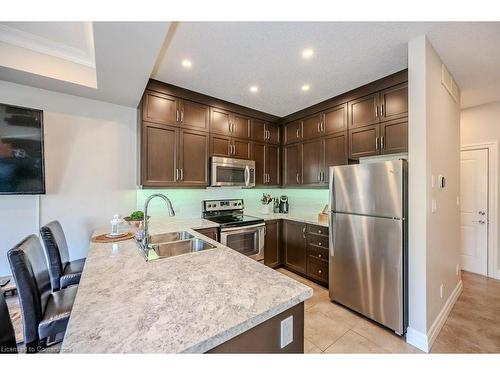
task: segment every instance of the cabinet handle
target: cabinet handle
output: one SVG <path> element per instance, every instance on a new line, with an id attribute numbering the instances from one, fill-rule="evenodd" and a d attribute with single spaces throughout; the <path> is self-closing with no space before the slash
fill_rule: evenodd
<path id="1" fill-rule="evenodd" d="M 322 234 L 322 230 L 318 230 L 318 234 Z"/>
<path id="2" fill-rule="evenodd" d="M 299 173 L 296 173 L 296 182 L 299 183 L 300 183 L 299 178 Z"/>
<path id="3" fill-rule="evenodd" d="M 179 122 L 179 111 L 177 108 L 176 113 L 176 122 Z"/>
<path id="4" fill-rule="evenodd" d="M 296 131 L 296 138 L 297 138 L 301 137 L 299 135 L 299 128 L 297 128 Z"/>
<path id="5" fill-rule="evenodd" d="M 180 172 L 180 181 L 183 181 L 183 170 L 181 167 Z"/>
<path id="6" fill-rule="evenodd" d="M 322 254 L 318 254 L 318 258 L 321 258 L 322 256 Z"/>
<path id="7" fill-rule="evenodd" d="M 175 173 L 175 181 L 178 181 L 179 179 L 179 169 L 176 168 Z"/>
<path id="8" fill-rule="evenodd" d="M 304 240 L 306 237 L 306 227 L 303 227 L 302 231 L 303 235 Z"/>
<path id="9" fill-rule="evenodd" d="M 235 155 L 235 145 L 234 144 L 230 147 L 232 147 L 232 155 Z"/>
<path id="10" fill-rule="evenodd" d="M 183 122 L 183 116 L 184 112 L 185 111 L 181 110 L 180 115 L 180 121 Z"/>
<path id="11" fill-rule="evenodd" d="M 385 148 L 384 140 L 384 136 L 383 135 L 380 139 L 380 144 L 381 142 L 380 148 L 383 149 Z"/>
<path id="12" fill-rule="evenodd" d="M 379 150 L 379 139 L 380 138 L 376 137 L 375 142 L 375 149 L 378 150 Z"/>
<path id="13" fill-rule="evenodd" d="M 381 104 L 380 117 L 383 117 L 384 115 L 384 106 L 385 105 Z"/>
<path id="14" fill-rule="evenodd" d="M 321 274 L 323 272 L 320 270 L 318 270 L 318 274 Z"/>
<path id="15" fill-rule="evenodd" d="M 322 246 L 322 243 L 320 242 L 318 242 L 318 246 Z"/>
<path id="16" fill-rule="evenodd" d="M 317 130 L 319 134 L 321 131 L 321 122 L 318 122 L 317 125 Z"/>
<path id="17" fill-rule="evenodd" d="M 321 182 L 321 172 L 319 172 L 318 175 L 318 182 Z"/>
<path id="18" fill-rule="evenodd" d="M 378 119 L 378 104 L 375 108 L 375 115 Z"/>

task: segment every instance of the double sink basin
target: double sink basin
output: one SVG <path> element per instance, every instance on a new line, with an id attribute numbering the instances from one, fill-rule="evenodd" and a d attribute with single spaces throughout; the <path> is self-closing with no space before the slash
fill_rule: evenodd
<path id="1" fill-rule="evenodd" d="M 150 236 L 148 249 L 147 247 L 146 249 L 142 242 L 138 241 L 138 245 L 147 262 L 189 253 L 201 251 L 215 248 L 215 246 L 201 239 L 194 237 L 191 233 L 184 231 L 176 232 L 163 233 Z"/>

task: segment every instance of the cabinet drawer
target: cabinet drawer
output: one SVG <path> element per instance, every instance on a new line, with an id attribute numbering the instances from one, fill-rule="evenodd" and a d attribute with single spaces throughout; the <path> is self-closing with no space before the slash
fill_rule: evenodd
<path id="1" fill-rule="evenodd" d="M 308 233 L 325 236 L 327 236 L 329 235 L 327 226 L 325 227 L 317 225 L 308 225 Z"/>
<path id="2" fill-rule="evenodd" d="M 307 263 L 307 276 L 314 279 L 324 283 L 328 283 L 328 262 L 320 260 L 318 260 L 309 255 Z"/>
<path id="3" fill-rule="evenodd" d="M 314 246 L 321 247 L 327 250 L 329 246 L 328 241 L 328 236 L 318 235 L 308 233 L 307 238 L 307 243 Z"/>
<path id="4" fill-rule="evenodd" d="M 314 257 L 318 259 L 327 261 L 328 259 L 328 249 L 308 244 L 308 255 Z"/>

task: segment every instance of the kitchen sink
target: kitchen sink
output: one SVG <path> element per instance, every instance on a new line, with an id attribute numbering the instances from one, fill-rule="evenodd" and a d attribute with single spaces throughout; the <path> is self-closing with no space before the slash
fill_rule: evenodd
<path id="1" fill-rule="evenodd" d="M 150 236 L 149 242 L 151 245 L 156 244 L 175 241 L 193 239 L 194 237 L 193 235 L 188 232 L 184 231 L 179 231 L 181 232 L 174 232 L 164 233 L 153 235 Z"/>
<path id="2" fill-rule="evenodd" d="M 148 249 L 145 249 L 142 243 L 138 242 L 139 247 L 147 261 L 152 261 L 189 253 L 196 252 L 215 248 L 217 247 L 201 239 L 195 237 L 187 232 L 177 232 L 175 233 L 169 233 L 156 235 L 150 237 L 150 243 Z M 168 241 L 164 240 L 172 238 L 174 240 Z M 178 237 L 173 235 L 178 234 Z M 157 242 L 159 241 L 165 241 L 163 242 Z"/>

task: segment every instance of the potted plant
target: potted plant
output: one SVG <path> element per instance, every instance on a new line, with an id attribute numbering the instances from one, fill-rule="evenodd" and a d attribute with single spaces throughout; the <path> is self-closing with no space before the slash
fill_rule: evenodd
<path id="1" fill-rule="evenodd" d="M 142 228 L 144 220 L 144 212 L 142 211 L 134 211 L 128 216 L 123 219 L 132 227 L 134 227 L 138 229 Z M 149 215 L 148 218 L 149 220 Z"/>
<path id="2" fill-rule="evenodd" d="M 264 193 L 262 199 L 261 197 L 262 207 L 262 213 L 265 214 L 270 214 L 271 212 L 271 207 L 270 203 L 272 202 L 272 197 L 270 194 Z"/>

